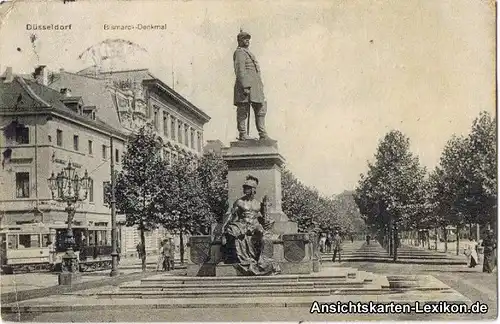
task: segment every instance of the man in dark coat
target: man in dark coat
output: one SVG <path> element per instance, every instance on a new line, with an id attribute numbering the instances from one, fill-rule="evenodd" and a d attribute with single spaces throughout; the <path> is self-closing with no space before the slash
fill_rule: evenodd
<path id="1" fill-rule="evenodd" d="M 255 57 L 248 49 L 251 36 L 247 33 L 242 31 L 237 35 L 238 46 L 233 55 L 233 60 L 236 79 L 234 87 L 234 105 L 237 106 L 237 127 L 239 134 L 239 140 L 244 140 L 249 139 L 247 132 L 246 122 L 249 117 L 250 111 L 250 105 L 254 109 L 256 126 L 260 139 L 267 139 L 268 137 L 265 128 L 265 117 L 267 110 L 267 106 L 264 94 L 259 65 Z"/>
<path id="2" fill-rule="evenodd" d="M 496 242 L 495 237 L 493 231 L 490 230 L 485 238 L 482 243 L 482 245 L 484 248 L 483 273 L 484 272 L 490 273 L 493 272 L 496 266 Z"/>
<path id="3" fill-rule="evenodd" d="M 332 262 L 335 262 L 336 258 L 337 254 L 339 262 L 341 262 L 342 240 L 342 239 L 338 231 L 335 231 L 335 233 L 332 240 L 333 252 Z"/>

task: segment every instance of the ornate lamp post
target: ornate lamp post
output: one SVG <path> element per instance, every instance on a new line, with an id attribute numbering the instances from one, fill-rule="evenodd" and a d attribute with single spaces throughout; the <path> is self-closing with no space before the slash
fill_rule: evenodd
<path id="1" fill-rule="evenodd" d="M 62 259 L 61 273 L 59 275 L 59 285 L 70 285 L 80 279 L 78 259 L 73 250 L 75 244 L 75 240 L 73 236 L 72 225 L 76 210 L 75 206 L 77 202 L 86 200 L 91 181 L 86 170 L 83 177 L 79 177 L 70 161 L 67 166 L 55 176 L 53 172 L 49 180 L 49 187 L 52 193 L 52 198 L 62 202 L 66 202 L 67 206 L 65 210 L 68 214 L 67 224 L 68 226 L 65 242 L 66 252 Z"/>

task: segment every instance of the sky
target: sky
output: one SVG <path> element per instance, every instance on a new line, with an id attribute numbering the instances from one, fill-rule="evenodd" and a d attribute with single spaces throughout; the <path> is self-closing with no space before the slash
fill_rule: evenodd
<path id="1" fill-rule="evenodd" d="M 250 48 L 261 65 L 265 93 L 268 104 L 267 124 L 269 135 L 276 140 L 290 170 L 304 183 L 327 195 L 354 189 L 361 174 L 367 171 L 367 162 L 373 159 L 378 143 L 389 130 L 398 129 L 410 138 L 412 152 L 418 156 L 422 164 L 431 170 L 435 167 L 445 144 L 453 134 L 468 134 L 474 119 L 484 110 L 495 113 L 495 14 L 492 0 L 418 0 L 254 1 L 80 1 L 70 3 L 39 1 L 19 1 L 0 7 L 3 17 L 0 29 L 0 70 L 10 65 L 16 73 L 30 73 L 37 64 L 45 64 L 52 70 L 77 71 L 97 63 L 104 70 L 146 68 L 212 117 L 205 127 L 205 139 L 219 139 L 227 145 L 237 137 L 233 99 L 234 74 L 232 56 L 236 46 L 236 36 L 241 28 L 252 35 Z M 165 30 L 136 30 L 118 31 L 104 30 L 103 25 L 167 24 Z M 70 31 L 27 31 L 27 24 L 72 24 Z M 127 40 L 129 46 L 115 40 Z M 258 136 L 253 127 L 251 136 Z M 37 40 L 30 41 L 33 33 Z"/>

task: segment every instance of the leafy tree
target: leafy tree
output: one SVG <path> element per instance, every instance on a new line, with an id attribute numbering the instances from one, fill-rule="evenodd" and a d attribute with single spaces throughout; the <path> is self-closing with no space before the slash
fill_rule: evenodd
<path id="1" fill-rule="evenodd" d="M 470 191 L 468 197 L 468 202 L 470 214 L 469 223 L 476 222 L 483 225 L 490 224 L 496 227 L 497 213 L 497 156 L 496 145 L 497 141 L 496 134 L 496 118 L 492 118 L 488 112 L 483 112 L 474 121 L 468 139 L 470 153 L 467 166 L 471 171 L 469 174 Z"/>
<path id="2" fill-rule="evenodd" d="M 162 163 L 157 152 L 161 149 L 162 145 L 161 139 L 157 137 L 149 126 L 144 126 L 138 130 L 137 134 L 133 135 L 127 144 L 127 150 L 123 157 L 122 166 L 122 171 L 118 172 L 116 178 L 116 205 L 118 210 L 126 215 L 126 226 L 137 226 L 140 231 L 141 246 L 145 247 L 145 236 L 144 231 L 156 228 L 156 219 L 158 215 L 158 207 L 155 203 L 162 184 L 157 176 L 162 169 Z M 146 272 L 146 255 L 142 252 L 142 270 Z"/>
<path id="3" fill-rule="evenodd" d="M 218 155 L 211 153 L 203 156 L 198 163 L 197 175 L 199 178 L 203 193 L 204 198 L 210 207 L 210 219 L 215 219 L 219 222 L 221 222 L 224 215 L 228 209 L 228 185 L 227 178 L 228 170 L 227 165 L 223 159 Z"/>
<path id="4" fill-rule="evenodd" d="M 389 250 L 394 256 L 394 260 L 397 260 L 397 247 L 399 240 L 397 228 L 399 224 L 410 218 L 412 209 L 421 200 L 420 196 L 422 192 L 419 188 L 425 176 L 425 170 L 420 165 L 417 157 L 413 156 L 409 149 L 410 143 L 408 138 L 401 131 L 394 130 L 385 135 L 384 139 L 380 142 L 376 152 L 374 164 L 368 164 L 368 171 L 366 175 L 362 175 L 357 187 L 355 199 L 361 213 L 366 215 L 369 223 L 376 224 L 380 230 L 387 225 L 389 234 Z"/>
<path id="5" fill-rule="evenodd" d="M 448 193 L 449 190 L 442 169 L 436 167 L 434 171 L 429 175 L 427 200 L 431 210 L 428 220 L 429 222 L 433 223 L 435 228 L 441 228 L 444 234 L 445 252 L 449 249 L 447 244 L 448 240 L 446 228 L 450 223 L 450 217 L 447 216 L 450 211 Z M 438 238 L 436 234 L 436 244 Z M 437 243 L 436 248 L 437 250 Z"/>
<path id="6" fill-rule="evenodd" d="M 210 230 L 210 226 L 215 220 L 215 216 L 209 203 L 206 198 L 207 194 L 204 190 L 202 183 L 199 176 L 197 162 L 194 158 L 188 157 L 180 158 L 171 165 L 164 164 L 163 171 L 157 175 L 163 185 L 159 189 L 158 199 L 155 203 L 159 210 L 158 217 L 158 221 L 165 228 L 171 232 L 179 235 L 180 241 L 180 252 L 181 262 L 184 262 L 184 235 L 197 235 L 208 234 Z"/>
<path id="7" fill-rule="evenodd" d="M 346 232 L 351 234 L 356 232 L 360 233 L 365 231 L 366 227 L 363 216 L 360 212 L 355 200 L 353 191 L 344 191 L 344 192 L 334 197 L 336 205 L 336 212 Z"/>
<path id="8" fill-rule="evenodd" d="M 456 226 L 457 230 L 457 255 L 459 252 L 459 232 L 460 228 L 467 220 L 471 220 L 475 208 L 472 196 L 476 195 L 474 185 L 471 181 L 471 147 L 468 138 L 453 136 L 447 143 L 442 153 L 437 171 L 441 182 L 439 185 L 439 198 L 443 207 L 444 217 L 448 218 L 448 223 Z M 444 240 L 447 241 L 447 236 Z"/>
<path id="9" fill-rule="evenodd" d="M 300 232 L 306 231 L 313 222 L 313 215 L 311 211 L 310 204 L 311 196 L 304 185 L 300 183 L 294 175 L 290 171 L 285 169 L 282 173 L 281 181 L 282 185 L 282 208 L 284 213 L 293 221 L 297 222 L 298 226 Z"/>
<path id="10" fill-rule="evenodd" d="M 348 232 L 350 224 L 346 215 L 340 215 L 337 200 L 330 197 L 322 196 L 318 191 L 303 184 L 288 170 L 283 170 L 282 175 L 282 206 L 284 213 L 288 215 L 291 220 L 298 223 L 299 232 L 306 232 L 318 226 L 322 231 L 330 231 L 334 229 L 338 229 L 342 232 Z"/>

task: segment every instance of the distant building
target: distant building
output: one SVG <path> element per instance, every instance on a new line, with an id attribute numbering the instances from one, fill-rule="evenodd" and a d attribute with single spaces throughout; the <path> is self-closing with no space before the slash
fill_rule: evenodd
<path id="1" fill-rule="evenodd" d="M 213 153 L 213 154 L 221 156 L 222 154 L 222 150 L 224 147 L 224 143 L 219 140 L 207 140 L 207 143 L 203 149 L 203 153 L 205 154 L 209 154 Z"/>

